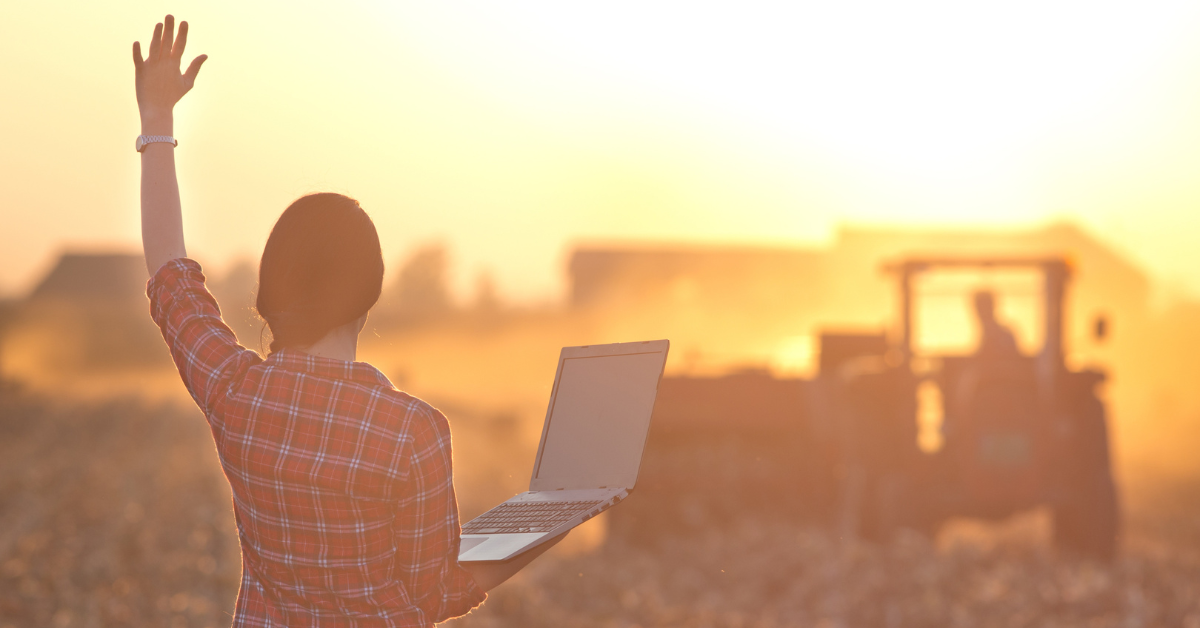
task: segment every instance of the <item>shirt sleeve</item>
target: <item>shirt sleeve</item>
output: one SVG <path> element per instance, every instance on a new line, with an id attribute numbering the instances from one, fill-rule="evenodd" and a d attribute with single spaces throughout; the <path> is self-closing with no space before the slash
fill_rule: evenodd
<path id="1" fill-rule="evenodd" d="M 487 596 L 470 575 L 458 562 L 461 530 L 457 504 L 452 481 L 451 444 L 448 422 L 440 412 L 429 408 L 412 422 L 413 446 L 408 489 L 398 511 L 396 530 L 398 568 L 407 575 L 414 602 L 433 623 L 464 615 L 484 601 Z"/>
<path id="2" fill-rule="evenodd" d="M 246 369 L 263 361 L 257 354 L 238 345 L 235 334 L 222 321 L 217 302 L 205 287 L 205 279 L 198 262 L 179 257 L 164 264 L 148 282 L 147 290 L 152 318 L 160 329 L 187 390 L 210 421 L 217 420 L 214 411 L 219 407 L 232 383 L 245 374 Z"/>

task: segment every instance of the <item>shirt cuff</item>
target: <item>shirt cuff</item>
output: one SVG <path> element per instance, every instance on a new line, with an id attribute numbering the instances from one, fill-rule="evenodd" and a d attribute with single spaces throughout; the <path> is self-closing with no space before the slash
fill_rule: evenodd
<path id="1" fill-rule="evenodd" d="M 188 283 L 196 283 L 200 286 L 204 286 L 204 277 L 200 264 L 188 258 L 175 258 L 163 264 L 149 280 L 147 284 L 146 293 L 150 301 L 152 317 L 156 323 L 160 322 L 160 314 L 170 302 L 173 295 L 178 294 L 179 290 Z"/>

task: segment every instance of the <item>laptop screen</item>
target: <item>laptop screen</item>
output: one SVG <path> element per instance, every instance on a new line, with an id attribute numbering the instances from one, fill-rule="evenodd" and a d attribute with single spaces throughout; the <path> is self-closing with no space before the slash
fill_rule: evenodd
<path id="1" fill-rule="evenodd" d="M 612 488 L 630 488 L 636 480 L 653 409 L 658 384 L 666 359 L 666 342 L 623 344 L 624 352 L 611 355 L 576 355 L 564 349 L 558 378 L 549 409 L 540 453 L 530 486 L 533 490 Z"/>

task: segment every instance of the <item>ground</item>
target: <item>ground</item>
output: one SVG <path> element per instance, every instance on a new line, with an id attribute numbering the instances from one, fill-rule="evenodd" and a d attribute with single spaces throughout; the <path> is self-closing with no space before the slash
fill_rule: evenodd
<path id="1" fill-rule="evenodd" d="M 566 543 L 493 592 L 484 607 L 448 625 L 463 628 L 502 626 L 540 627 L 773 626 L 855 627 L 898 626 L 1200 626 L 1200 478 L 1126 480 L 1126 529 L 1120 559 L 1109 565 L 1057 554 L 1049 548 L 1048 518 L 1036 511 L 997 527 L 958 521 L 933 540 L 904 532 L 885 545 L 836 538 L 826 529 L 805 524 L 746 519 L 649 544 L 603 537 L 603 516 L 590 531 L 591 542 Z M 9 393 L 0 398 L 0 628 L 34 626 L 226 626 L 230 623 L 239 575 L 239 556 L 228 491 L 206 425 L 196 409 L 174 401 L 62 402 Z M 466 494 L 474 510 L 487 500 Z"/>

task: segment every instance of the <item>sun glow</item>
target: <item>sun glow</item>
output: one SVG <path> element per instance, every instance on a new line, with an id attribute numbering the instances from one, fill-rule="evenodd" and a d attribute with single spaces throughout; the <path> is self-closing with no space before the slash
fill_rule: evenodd
<path id="1" fill-rule="evenodd" d="M 828 238 L 838 223 L 1025 225 L 1068 217 L 1124 244 L 1153 270 L 1200 289 L 1197 259 L 1188 235 L 1200 226 L 1193 210 L 1200 197 L 1194 164 L 1200 163 L 1200 49 L 1192 35 L 1200 21 L 1200 6 L 1190 2 L 832 3 L 486 3 L 346 2 L 331 12 L 322 5 L 215 1 L 171 8 L 193 24 L 192 49 L 211 55 L 196 89 L 181 105 L 177 130 L 190 250 L 209 263 L 257 255 L 275 215 L 295 196 L 321 188 L 349 192 L 372 208 L 392 260 L 413 245 L 438 239 L 452 245 L 459 285 L 470 286 L 481 269 L 491 269 L 501 294 L 522 301 L 560 297 L 562 250 L 580 238 L 809 243 Z M 12 60 L 5 82 L 14 98 L 0 100 L 0 159 L 6 175 L 6 228 L 0 234 L 0 292 L 19 292 L 66 242 L 137 244 L 137 170 L 130 146 L 137 129 L 127 48 L 163 10 L 149 0 L 110 7 L 78 2 L 65 22 L 58 5 L 4 3 L 0 23 L 13 26 L 0 41 L 0 56 Z M 50 31 L 70 34 L 62 46 L 46 48 L 41 38 Z"/>
<path id="2" fill-rule="evenodd" d="M 735 6 L 619 3 L 603 9 L 545 1 L 498 6 L 480 2 L 467 11 L 435 5 L 397 10 L 397 25 L 448 67 L 493 96 L 570 129 L 622 116 L 692 131 L 700 123 L 734 140 L 788 155 L 820 153 L 851 191 L 838 190 L 854 218 L 938 222 L 1030 220 L 1056 210 L 1038 187 L 1042 156 L 1081 128 L 1129 124 L 1143 96 L 1161 77 L 1152 69 L 1174 53 L 1197 17 L 1196 6 L 1181 2 L 1147 5 L 1015 2 L 1001 5 L 947 2 L 754 3 Z"/>

